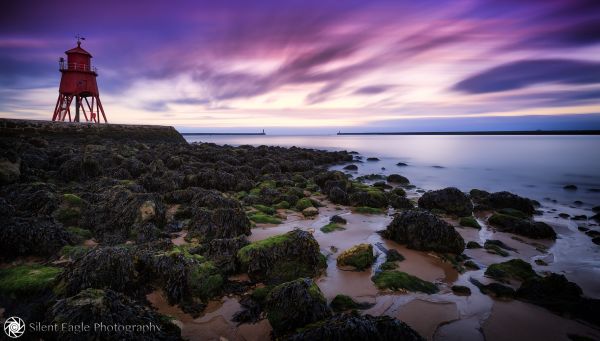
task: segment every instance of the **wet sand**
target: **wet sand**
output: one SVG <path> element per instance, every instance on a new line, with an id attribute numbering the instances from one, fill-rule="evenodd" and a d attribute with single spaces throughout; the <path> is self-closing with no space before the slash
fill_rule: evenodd
<path id="1" fill-rule="evenodd" d="M 175 319 L 173 322 L 181 328 L 181 334 L 183 339 L 190 340 L 215 340 L 220 341 L 224 338 L 228 340 L 270 340 L 271 327 L 267 320 L 263 320 L 255 324 L 245 324 L 237 328 L 237 322 L 231 321 L 232 315 L 242 309 L 237 299 L 225 296 L 219 301 L 211 301 L 204 314 L 198 318 L 194 319 L 177 307 L 169 305 L 161 292 L 156 291 L 146 296 L 148 300 L 158 311 Z"/>
<path id="2" fill-rule="evenodd" d="M 574 334 L 582 336 L 586 336 L 594 340 L 600 339 L 600 331 L 586 326 L 581 323 L 563 318 L 543 308 L 518 301 L 510 302 L 495 302 L 491 316 L 483 323 L 483 329 L 487 341 L 518 340 L 569 340 L 567 334 Z"/>

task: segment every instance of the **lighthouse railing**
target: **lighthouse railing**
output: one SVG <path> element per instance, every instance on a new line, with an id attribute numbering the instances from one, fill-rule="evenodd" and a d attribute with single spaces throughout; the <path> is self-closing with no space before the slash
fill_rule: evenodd
<path id="1" fill-rule="evenodd" d="M 66 63 L 62 62 L 58 65 L 60 65 L 60 69 L 61 71 L 65 70 L 72 71 L 88 71 L 97 73 L 97 68 L 92 66 L 88 64 L 76 63 Z"/>

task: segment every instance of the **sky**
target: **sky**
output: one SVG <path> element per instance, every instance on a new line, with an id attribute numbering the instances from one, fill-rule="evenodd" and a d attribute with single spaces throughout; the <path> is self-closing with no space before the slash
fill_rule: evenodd
<path id="1" fill-rule="evenodd" d="M 76 33 L 87 38 L 81 45 L 93 55 L 92 64 L 99 69 L 98 86 L 109 122 L 172 125 L 185 132 L 251 132 L 263 129 L 274 134 L 394 131 L 600 129 L 600 0 L 528 0 L 310 1 L 246 1 L 38 1 L 24 0 L 5 2 L 0 15 L 0 117 L 51 120 L 60 81 L 57 59 L 76 44 Z"/>

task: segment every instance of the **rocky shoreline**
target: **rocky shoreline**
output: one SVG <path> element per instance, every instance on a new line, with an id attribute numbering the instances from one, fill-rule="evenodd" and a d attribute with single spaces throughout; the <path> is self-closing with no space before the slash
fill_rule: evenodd
<path id="1" fill-rule="evenodd" d="M 138 335 L 125 331 L 102 335 L 102 339 L 141 339 L 174 340 L 195 336 L 184 332 L 187 322 L 209 314 L 211 302 L 234 297 L 240 305 L 230 319 L 239 326 L 266 324 L 260 335 L 251 330 L 238 339 L 269 338 L 296 340 L 328 339 L 419 340 L 433 336 L 420 334 L 416 327 L 381 310 L 380 302 L 360 302 L 356 296 L 347 296 L 342 285 L 333 298 L 323 281 L 333 279 L 333 270 L 359 276 L 364 275 L 376 295 L 395 297 L 417 293 L 424 297 L 441 294 L 461 299 L 477 293 L 503 302 L 518 300 L 542 307 L 565 319 L 575 319 L 585 324 L 576 335 L 593 339 L 600 324 L 600 300 L 584 296 L 582 289 L 563 275 L 535 269 L 511 243 L 520 239 L 541 256 L 559 235 L 553 226 L 537 219 L 540 203 L 508 192 L 490 193 L 475 189 L 467 193 L 451 187 L 421 194 L 400 174 L 354 178 L 347 172 L 329 170 L 332 165 L 345 165 L 360 161 L 356 153 L 262 146 L 221 146 L 213 144 L 188 144 L 172 127 L 72 124 L 0 119 L 0 304 L 4 316 L 19 316 L 30 323 L 87 322 L 138 324 L 150 322 L 161 327 L 161 333 Z M 409 268 L 433 256 L 455 280 L 435 281 Z M 56 331 L 31 333 L 31 337 L 76 340 L 93 336 Z M 511 242 L 488 238 L 482 246 L 471 236 L 482 229 L 513 238 Z M 355 220 L 372 218 L 378 219 L 373 231 L 360 231 Z M 597 213 L 584 232 L 597 243 Z M 147 297 L 156 294 L 164 298 L 166 308 L 160 308 Z M 306 226 L 327 216 L 319 230 Z M 179 317 L 172 321 L 167 309 L 177 309 Z M 473 272 L 467 284 L 455 279 Z M 331 235 L 350 243 L 330 242 Z"/>

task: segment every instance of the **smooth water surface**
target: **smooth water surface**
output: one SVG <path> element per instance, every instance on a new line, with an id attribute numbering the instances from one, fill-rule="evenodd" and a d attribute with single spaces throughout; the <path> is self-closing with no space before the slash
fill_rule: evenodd
<path id="1" fill-rule="evenodd" d="M 357 151 L 364 157 L 355 175 L 378 173 L 382 174 L 399 173 L 409 178 L 414 185 L 428 190 L 454 186 L 466 191 L 476 188 L 492 191 L 507 190 L 542 201 L 552 199 L 567 206 L 578 200 L 588 207 L 600 205 L 600 136 L 390 136 L 362 135 L 284 136 L 266 135 L 262 136 L 185 136 L 189 142 L 212 142 L 217 144 L 294 146 L 320 149 Z M 575 184 L 579 190 L 571 191 L 562 189 L 566 184 Z M 367 162 L 366 157 L 378 157 L 380 162 Z M 401 167 L 395 165 L 399 162 L 405 162 L 409 166 Z"/>

